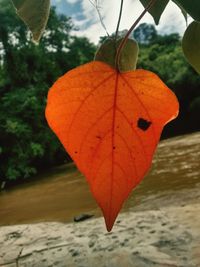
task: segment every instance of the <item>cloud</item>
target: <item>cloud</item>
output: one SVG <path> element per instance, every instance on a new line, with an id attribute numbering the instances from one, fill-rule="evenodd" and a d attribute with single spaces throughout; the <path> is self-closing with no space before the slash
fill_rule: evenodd
<path id="1" fill-rule="evenodd" d="M 78 18 L 75 14 L 71 14 L 74 20 L 75 25 L 77 25 L 80 30 L 75 34 L 87 36 L 92 42 L 98 43 L 100 35 L 101 36 L 107 35 L 101 24 L 99 20 L 97 12 L 94 7 L 89 0 L 55 0 L 58 1 L 65 1 L 69 4 L 74 4 L 79 5 L 79 16 L 80 14 L 80 9 L 82 13 L 82 19 L 75 19 Z M 183 34 L 186 27 L 186 24 L 183 16 L 180 10 L 171 0 L 161 18 L 159 25 L 156 27 L 159 33 L 166 33 L 177 32 Z M 103 18 L 104 24 L 106 25 L 107 31 L 111 34 L 115 31 L 118 18 L 119 11 L 120 1 L 112 0 L 99 0 L 101 14 Z M 139 0 L 124 0 L 124 5 L 121 23 L 120 30 L 128 29 L 133 23 L 141 13 L 144 9 Z M 153 18 L 147 13 L 141 21 L 154 24 Z"/>

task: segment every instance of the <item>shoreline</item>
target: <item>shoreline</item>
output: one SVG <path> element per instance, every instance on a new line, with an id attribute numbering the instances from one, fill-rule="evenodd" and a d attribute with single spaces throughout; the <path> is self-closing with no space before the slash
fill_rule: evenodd
<path id="1" fill-rule="evenodd" d="M 160 210 L 171 207 L 175 206 L 182 207 L 189 204 L 189 205 L 193 204 L 200 203 L 200 183 L 197 183 L 194 188 L 190 188 L 178 190 L 168 190 L 155 194 L 149 194 L 143 197 L 140 201 L 140 203 L 135 203 L 135 206 L 129 206 L 133 203 L 130 203 L 129 199 L 126 200 L 122 209 L 119 214 L 122 214 L 132 212 L 145 212 L 151 210 Z M 31 225 L 43 223 L 56 223 L 54 222 L 68 224 L 73 223 L 73 218 L 82 214 L 81 212 L 79 214 L 75 213 L 69 220 L 68 216 L 64 221 L 64 219 L 60 220 L 60 219 L 55 220 L 51 219 L 49 220 L 44 218 L 43 220 L 39 219 L 28 221 L 22 222 L 12 222 L 8 224 L 2 223 L 0 220 L 0 228 L 10 226 L 10 227 L 18 225 Z M 102 218 L 102 212 L 95 202 L 96 209 L 92 210 L 88 210 L 83 212 L 84 213 L 93 215 L 93 219 Z"/>

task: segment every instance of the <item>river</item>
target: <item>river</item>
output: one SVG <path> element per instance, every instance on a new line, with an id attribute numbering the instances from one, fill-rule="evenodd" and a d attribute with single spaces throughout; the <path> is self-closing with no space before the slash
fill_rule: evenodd
<path id="1" fill-rule="evenodd" d="M 6 225 L 30 223 L 45 221 L 53 221 L 68 222 L 72 221 L 74 216 L 84 213 L 94 214 L 96 216 L 100 216 L 101 212 L 97 206 L 90 192 L 84 177 L 79 172 L 73 164 L 69 164 L 64 166 L 54 169 L 41 176 L 40 179 L 17 186 L 14 188 L 0 192 L 0 225 Z M 137 210 L 152 209 L 161 209 L 163 205 L 173 205 L 173 201 L 191 201 L 196 198 L 198 192 L 200 192 L 200 132 L 192 134 L 181 136 L 161 141 L 159 145 L 153 161 L 152 169 L 146 176 L 141 183 L 131 194 L 124 206 L 123 211 L 131 209 Z M 188 194 L 184 193 L 186 189 Z"/>

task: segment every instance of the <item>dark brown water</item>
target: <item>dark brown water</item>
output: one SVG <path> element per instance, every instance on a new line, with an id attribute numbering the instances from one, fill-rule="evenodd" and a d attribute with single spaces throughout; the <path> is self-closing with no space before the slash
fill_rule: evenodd
<path id="1" fill-rule="evenodd" d="M 6 191 L 0 193 L 0 225 L 5 225 L 36 222 L 43 221 L 60 221 L 65 222 L 72 221 L 74 216 L 83 213 L 91 213 L 100 217 L 101 213 L 92 197 L 87 184 L 83 176 L 78 172 L 73 164 L 54 169 L 52 172 L 45 175 L 40 180 L 22 185 L 10 190 Z M 153 208 L 159 208 L 170 203 L 173 205 L 173 201 L 179 201 L 179 196 L 184 197 L 186 202 L 195 198 L 193 192 L 200 192 L 200 132 L 195 134 L 187 135 L 162 141 L 159 146 L 154 160 L 152 169 L 142 182 L 132 193 L 123 210 L 125 211 L 131 208 L 138 209 Z M 187 195 L 183 192 L 187 189 Z"/>

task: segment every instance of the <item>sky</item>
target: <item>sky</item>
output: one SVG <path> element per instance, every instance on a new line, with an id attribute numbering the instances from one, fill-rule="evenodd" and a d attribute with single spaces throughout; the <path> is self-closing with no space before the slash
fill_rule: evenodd
<path id="1" fill-rule="evenodd" d="M 93 0 L 52 0 L 52 5 L 56 5 L 58 12 L 63 13 L 71 17 L 75 26 L 80 30 L 75 33 L 80 36 L 85 36 L 89 38 L 92 42 L 98 43 L 100 36 L 105 36 L 106 33 L 101 24 L 96 10 L 90 1 L 95 1 Z M 170 33 L 177 32 L 182 35 L 186 28 L 186 23 L 180 9 L 171 1 L 170 1 L 164 12 L 162 16 L 159 24 L 156 28 L 160 34 L 166 34 Z M 101 15 L 103 18 L 104 23 L 109 34 L 111 34 L 115 31 L 119 13 L 120 0 L 99 0 L 100 6 Z M 120 30 L 124 30 L 129 28 L 141 13 L 144 9 L 139 0 L 125 0 L 120 28 Z M 150 14 L 146 14 L 141 21 L 142 22 L 150 23 L 154 24 L 153 19 Z"/>

